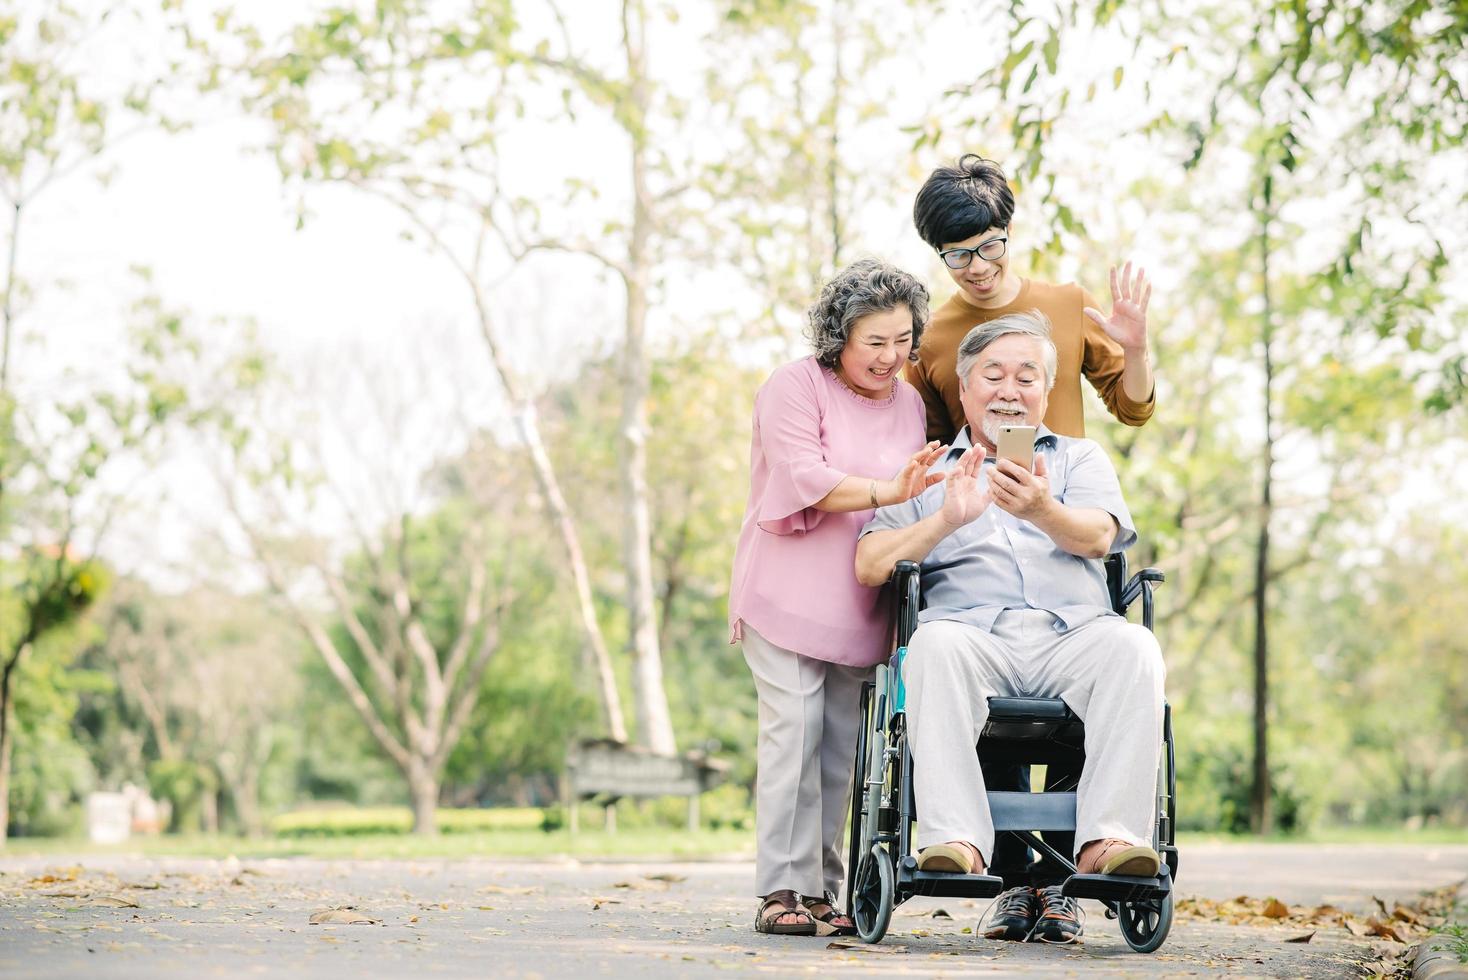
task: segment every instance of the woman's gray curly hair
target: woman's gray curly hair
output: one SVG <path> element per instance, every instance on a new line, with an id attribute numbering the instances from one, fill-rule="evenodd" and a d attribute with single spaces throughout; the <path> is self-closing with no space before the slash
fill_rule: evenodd
<path id="1" fill-rule="evenodd" d="M 892 265 L 873 258 L 864 258 L 850 264 L 824 285 L 817 301 L 810 307 L 805 335 L 811 342 L 818 362 L 827 367 L 835 367 L 856 322 L 867 315 L 892 311 L 900 306 L 907 306 L 912 318 L 912 347 L 908 360 L 917 361 L 920 338 L 928 319 L 928 290 L 916 278 Z"/>

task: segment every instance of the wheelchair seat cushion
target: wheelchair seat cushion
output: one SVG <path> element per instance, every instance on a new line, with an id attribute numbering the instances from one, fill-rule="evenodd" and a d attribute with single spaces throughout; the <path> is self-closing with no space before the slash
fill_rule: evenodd
<path id="1" fill-rule="evenodd" d="M 1007 697 L 989 697 L 988 702 L 991 721 L 1039 721 L 1062 722 L 1078 720 L 1063 700 L 1054 698 Z"/>

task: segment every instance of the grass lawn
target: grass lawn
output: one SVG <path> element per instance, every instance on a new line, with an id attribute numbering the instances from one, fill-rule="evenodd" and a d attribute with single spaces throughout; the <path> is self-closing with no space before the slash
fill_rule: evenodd
<path id="1" fill-rule="evenodd" d="M 684 826 L 657 820 L 648 810 L 629 811 L 617 833 L 606 832 L 597 808 L 582 808 L 582 830 L 574 836 L 566 829 L 541 830 L 544 812 L 536 808 L 439 810 L 439 836 L 417 837 L 408 832 L 412 817 L 404 807 L 333 807 L 283 813 L 273 821 L 270 835 L 259 839 L 193 834 L 134 837 L 122 845 L 98 845 L 79 837 L 15 837 L 0 849 L 2 855 L 81 856 L 108 854 L 220 858 L 309 857 L 355 859 L 470 858 L 614 860 L 621 858 L 647 860 L 754 859 L 754 831 L 732 828 L 689 830 Z M 1433 828 L 1411 831 L 1398 828 L 1326 828 L 1303 835 L 1261 837 L 1181 833 L 1180 846 L 1202 843 L 1308 843 L 1368 845 L 1399 844 L 1468 844 L 1468 828 Z"/>
<path id="2" fill-rule="evenodd" d="M 1247 835 L 1209 834 L 1183 831 L 1179 833 L 1179 847 L 1191 842 L 1221 843 L 1342 844 L 1380 845 L 1387 844 L 1417 844 L 1424 845 L 1447 844 L 1468 844 L 1468 828 L 1437 827 L 1409 830 L 1398 827 L 1324 827 L 1300 834 L 1273 834 L 1261 837 Z"/>
<path id="3" fill-rule="evenodd" d="M 0 855 L 73 855 L 128 854 L 224 858 L 303 857 L 369 859 L 504 857 L 532 859 L 707 859 L 735 857 L 753 859 L 754 834 L 743 830 L 689 830 L 659 827 L 620 830 L 612 835 L 601 830 L 579 832 L 573 839 L 569 831 L 509 830 L 477 831 L 418 838 L 410 834 L 356 834 L 348 836 L 270 837 L 252 840 L 236 836 L 174 835 L 135 837 L 121 845 L 97 845 L 83 838 L 12 838 L 0 851 Z"/>

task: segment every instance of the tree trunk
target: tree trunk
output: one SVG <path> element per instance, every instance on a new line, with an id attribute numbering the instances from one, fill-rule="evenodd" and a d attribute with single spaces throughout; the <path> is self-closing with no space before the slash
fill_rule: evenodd
<path id="1" fill-rule="evenodd" d="M 200 796 L 200 818 L 201 828 L 204 833 L 211 836 L 219 834 L 219 790 L 217 786 L 207 785 L 202 788 Z"/>
<path id="2" fill-rule="evenodd" d="M 840 143 L 839 114 L 844 96 L 844 77 L 841 55 L 844 38 L 843 23 L 846 16 L 839 1 L 831 7 L 833 52 L 832 89 L 830 113 L 827 174 L 832 273 L 842 269 L 844 235 L 839 182 L 840 170 Z"/>
<path id="3" fill-rule="evenodd" d="M 259 767 L 246 760 L 238 773 L 232 774 L 220 770 L 219 778 L 230 798 L 241 833 L 250 838 L 261 838 L 265 833 L 259 805 Z"/>
<path id="4" fill-rule="evenodd" d="M 609 736 L 624 744 L 628 739 L 617 683 L 603 635 L 595 613 L 588 569 L 577 530 L 540 434 L 533 404 L 522 392 L 506 358 L 475 268 L 465 272 L 473 294 L 480 327 L 494 370 L 510 402 L 518 407 L 515 416 L 517 429 L 526 446 L 534 474 L 566 552 L 572 574 L 582 628 L 598 679 L 598 691 Z"/>
<path id="5" fill-rule="evenodd" d="M 18 250 L 18 236 L 23 203 L 16 201 L 13 206 L 10 246 L 8 250 L 6 282 L 3 298 L 3 327 L 3 338 L 0 338 L 0 397 L 8 398 L 9 393 L 8 384 L 12 332 L 14 319 L 13 298 L 16 277 L 16 265 Z"/>
<path id="6" fill-rule="evenodd" d="M 0 671 L 0 844 L 8 838 L 9 814 L 9 787 L 14 736 L 13 679 L 20 659 L 27 649 L 23 646 L 14 651 Z"/>
<path id="7" fill-rule="evenodd" d="M 409 786 L 413 816 L 413 834 L 433 836 L 438 833 L 436 823 L 436 810 L 439 793 L 439 780 L 421 760 L 415 759 L 406 774 Z"/>
<path id="8" fill-rule="evenodd" d="M 0 707 L 0 846 L 8 839 L 9 813 L 9 787 L 11 768 L 12 741 L 7 735 L 10 729 L 8 722 L 10 711 L 8 697 L 5 704 Z"/>
<path id="9" fill-rule="evenodd" d="M 657 753 L 672 755 L 677 749 L 665 692 L 652 577 L 651 521 L 646 476 L 646 451 L 648 379 L 645 346 L 652 218 L 647 176 L 647 138 L 645 127 L 648 99 L 644 44 L 644 13 L 640 0 L 627 0 L 622 13 L 630 92 L 630 118 L 623 120 L 632 142 L 633 218 L 626 276 L 626 332 L 623 353 L 622 435 L 624 446 L 620 461 L 623 490 L 624 558 L 628 574 L 628 605 L 639 742 Z"/>
<path id="10" fill-rule="evenodd" d="M 1250 805 L 1250 828 L 1256 834 L 1269 833 L 1272 824 L 1271 795 L 1268 759 L 1268 663 L 1269 659 L 1267 635 L 1270 525 L 1272 513 L 1272 472 L 1274 453 L 1272 386 L 1274 372 L 1272 354 L 1272 307 L 1270 291 L 1270 225 L 1272 201 L 1272 180 L 1267 168 L 1263 180 L 1259 238 L 1261 254 L 1263 368 L 1264 372 L 1264 444 L 1258 539 L 1255 564 L 1254 619 L 1255 632 L 1253 654 L 1254 679 L 1253 759 Z"/>

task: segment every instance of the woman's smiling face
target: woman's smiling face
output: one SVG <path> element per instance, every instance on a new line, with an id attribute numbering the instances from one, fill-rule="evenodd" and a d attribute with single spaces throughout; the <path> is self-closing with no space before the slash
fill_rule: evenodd
<path id="1" fill-rule="evenodd" d="M 890 394 L 893 382 L 912 349 L 913 324 L 911 312 L 906 305 L 899 305 L 891 310 L 869 314 L 854 322 L 838 361 L 837 373 L 850 388 L 867 398 L 882 399 Z"/>

